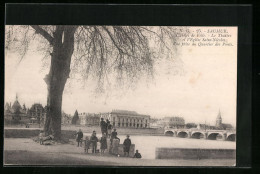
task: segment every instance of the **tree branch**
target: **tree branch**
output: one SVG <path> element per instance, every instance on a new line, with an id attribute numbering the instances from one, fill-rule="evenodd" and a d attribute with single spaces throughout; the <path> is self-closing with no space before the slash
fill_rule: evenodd
<path id="1" fill-rule="evenodd" d="M 35 31 L 37 35 L 39 33 L 40 34 L 46 39 L 47 39 L 52 46 L 53 43 L 53 37 L 46 31 L 39 26 L 37 25 L 30 25 Z"/>

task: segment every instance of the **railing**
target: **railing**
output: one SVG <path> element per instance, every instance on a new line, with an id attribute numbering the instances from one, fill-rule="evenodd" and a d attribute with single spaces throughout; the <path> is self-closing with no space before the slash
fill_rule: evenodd
<path id="1" fill-rule="evenodd" d="M 195 131 L 206 132 L 223 132 L 232 133 L 236 133 L 236 131 L 234 130 L 225 130 L 211 129 L 205 129 L 207 130 L 203 129 L 193 128 L 189 129 L 185 128 L 178 128 L 180 129 L 174 128 L 167 128 L 167 127 L 163 129 L 166 131 L 186 131 L 191 132 Z"/>

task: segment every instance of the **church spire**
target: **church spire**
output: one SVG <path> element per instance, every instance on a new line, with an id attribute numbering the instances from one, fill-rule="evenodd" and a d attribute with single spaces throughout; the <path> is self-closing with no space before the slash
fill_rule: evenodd
<path id="1" fill-rule="evenodd" d="M 219 108 L 219 112 L 216 119 L 216 127 L 220 127 L 222 125 L 222 121 L 220 109 Z"/>
<path id="2" fill-rule="evenodd" d="M 218 119 L 222 119 L 221 116 L 221 112 L 219 108 L 219 112 L 217 118 Z"/>
<path id="3" fill-rule="evenodd" d="M 18 96 L 16 92 L 16 99 L 18 102 Z"/>

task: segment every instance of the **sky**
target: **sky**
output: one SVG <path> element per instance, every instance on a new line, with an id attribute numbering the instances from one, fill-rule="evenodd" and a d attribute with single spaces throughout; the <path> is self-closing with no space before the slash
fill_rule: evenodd
<path id="1" fill-rule="evenodd" d="M 88 86 L 83 89 L 81 84 L 77 82 L 73 79 L 69 79 L 70 85 L 66 85 L 63 97 L 62 109 L 67 113 L 73 115 L 76 109 L 79 113 L 84 112 L 92 113 L 109 112 L 113 109 L 117 109 L 135 111 L 141 114 L 147 114 L 157 118 L 162 118 L 166 116 L 179 116 L 184 117 L 185 122 L 204 123 L 214 125 L 219 110 L 221 111 L 223 123 L 231 123 L 234 127 L 236 124 L 236 94 L 237 60 L 237 27 L 225 27 L 232 36 L 228 39 L 234 46 L 202 47 L 196 47 L 192 46 L 178 47 L 178 52 L 173 60 L 163 60 L 155 62 L 155 76 L 153 81 L 149 83 L 142 79 L 137 85 L 135 90 L 130 90 L 126 91 L 118 89 L 112 89 L 101 96 L 96 96 L 94 92 L 95 86 L 90 80 Z M 12 53 L 6 52 L 5 57 L 5 102 L 14 102 L 17 93 L 20 103 L 29 107 L 35 103 L 40 103 L 45 106 L 47 99 L 47 88 L 43 79 L 48 72 L 48 68 L 42 69 L 42 55 L 34 50 L 33 47 L 28 52 L 19 65 L 19 55 Z M 176 69 L 179 70 L 176 75 Z M 198 29 L 199 27 L 191 29 Z"/>

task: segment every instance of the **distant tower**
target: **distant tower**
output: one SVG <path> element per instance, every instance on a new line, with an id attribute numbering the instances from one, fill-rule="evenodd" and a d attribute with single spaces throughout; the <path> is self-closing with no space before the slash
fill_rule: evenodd
<path id="1" fill-rule="evenodd" d="M 221 114 L 220 109 L 216 119 L 216 127 L 220 127 L 222 125 L 222 121 Z"/>

